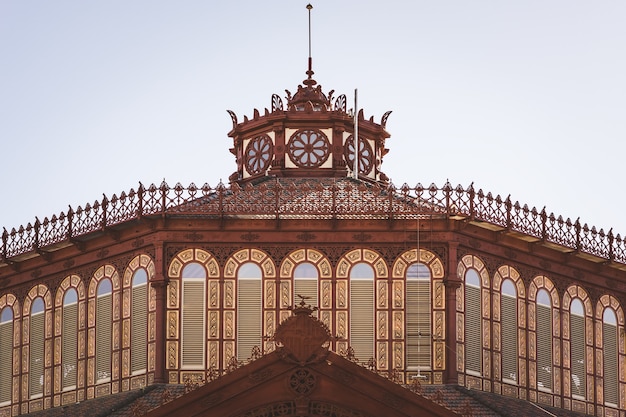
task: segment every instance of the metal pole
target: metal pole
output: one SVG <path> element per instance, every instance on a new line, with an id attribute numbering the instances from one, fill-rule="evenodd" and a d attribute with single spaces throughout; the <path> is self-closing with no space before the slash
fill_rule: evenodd
<path id="1" fill-rule="evenodd" d="M 354 158 L 353 171 L 354 179 L 359 179 L 359 146 L 358 123 L 358 109 L 357 94 L 357 90 L 355 87 L 355 91 L 354 95 L 355 99 L 354 108 L 355 108 L 354 115 Z"/>

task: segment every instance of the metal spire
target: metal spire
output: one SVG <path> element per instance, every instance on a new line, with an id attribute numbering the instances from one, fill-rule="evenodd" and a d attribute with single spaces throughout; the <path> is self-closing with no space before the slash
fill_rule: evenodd
<path id="1" fill-rule="evenodd" d="M 312 65 L 311 42 L 311 11 L 314 7 L 309 3 L 306 7 L 308 11 L 308 55 L 309 53 L 308 60 L 308 69 L 306 73 L 308 75 L 308 79 L 304 81 L 304 84 L 311 86 L 317 83 L 311 78 L 314 73 L 312 69 Z"/>

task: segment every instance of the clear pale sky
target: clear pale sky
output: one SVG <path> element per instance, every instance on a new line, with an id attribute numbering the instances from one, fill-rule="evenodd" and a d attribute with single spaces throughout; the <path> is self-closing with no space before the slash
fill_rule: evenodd
<path id="1" fill-rule="evenodd" d="M 313 1 L 312 21 L 314 77 L 327 92 L 345 93 L 352 104 L 354 88 L 358 88 L 359 106 L 378 122 L 385 111 L 393 110 L 386 127 L 390 133 L 383 169 L 396 186 L 450 182 L 483 189 L 561 215 L 624 235 L 626 231 L 624 179 L 626 142 L 626 1 L 529 0 L 525 1 L 322 1 Z M 12 228 L 74 208 L 150 183 L 215 185 L 235 171 L 234 157 L 229 153 L 231 120 L 225 109 L 235 110 L 240 120 L 257 108 L 271 107 L 271 95 L 295 90 L 305 77 L 308 51 L 307 0 L 253 1 L 62 1 L 0 0 L 0 227 Z"/>

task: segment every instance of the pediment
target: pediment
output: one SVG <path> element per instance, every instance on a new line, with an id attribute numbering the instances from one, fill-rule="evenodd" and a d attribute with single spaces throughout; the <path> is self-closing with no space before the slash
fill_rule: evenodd
<path id="1" fill-rule="evenodd" d="M 308 416 L 364 417 L 384 416 L 391 417 L 423 416 L 428 417 L 447 417 L 458 416 L 454 412 L 345 358 L 325 349 L 326 333 L 320 331 L 319 321 L 309 315 L 295 314 L 278 328 L 276 333 L 285 337 L 282 346 L 270 353 L 149 412 L 148 417 L 182 416 L 189 417 L 227 416 L 231 417 Z M 307 343 L 313 344 L 306 351 L 302 345 Z"/>

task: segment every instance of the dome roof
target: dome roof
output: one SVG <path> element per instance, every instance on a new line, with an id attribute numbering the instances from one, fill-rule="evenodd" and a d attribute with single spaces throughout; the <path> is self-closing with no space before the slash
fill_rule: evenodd
<path id="1" fill-rule="evenodd" d="M 309 102 L 313 111 L 329 110 L 331 106 L 330 100 L 322 91 L 321 85 L 316 86 L 317 82 L 311 77 L 314 73 L 312 69 L 311 58 L 309 58 L 309 67 L 306 73 L 308 78 L 303 81 L 304 86 L 300 84 L 296 93 L 292 97 L 290 92 L 286 90 L 287 94 L 288 110 L 293 110 L 302 111 L 306 109 Z"/>

